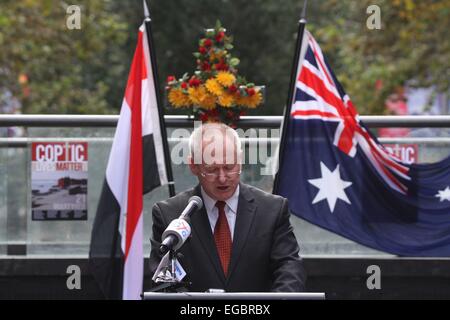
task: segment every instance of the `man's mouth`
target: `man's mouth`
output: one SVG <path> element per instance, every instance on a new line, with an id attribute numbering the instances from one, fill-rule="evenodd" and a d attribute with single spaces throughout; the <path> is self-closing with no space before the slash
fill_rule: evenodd
<path id="1" fill-rule="evenodd" d="M 229 186 L 218 186 L 217 188 L 221 191 L 227 191 L 229 188 Z"/>

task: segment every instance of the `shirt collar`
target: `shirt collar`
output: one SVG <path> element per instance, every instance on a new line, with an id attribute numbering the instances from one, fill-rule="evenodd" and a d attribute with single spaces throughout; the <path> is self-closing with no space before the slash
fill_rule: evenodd
<path id="1" fill-rule="evenodd" d="M 225 201 L 229 209 L 235 214 L 237 213 L 238 201 L 240 188 L 239 183 L 234 193 L 230 198 Z M 214 208 L 216 204 L 217 200 L 216 200 L 212 198 L 204 191 L 203 187 L 201 187 L 201 193 L 204 203 L 207 212 L 211 212 Z"/>

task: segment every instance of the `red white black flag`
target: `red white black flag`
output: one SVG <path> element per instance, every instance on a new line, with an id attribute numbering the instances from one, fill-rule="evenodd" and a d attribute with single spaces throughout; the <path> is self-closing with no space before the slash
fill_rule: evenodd
<path id="1" fill-rule="evenodd" d="M 106 171 L 106 176 L 97 211 L 92 231 L 90 250 L 90 267 L 105 296 L 109 298 L 122 299 L 139 299 L 142 292 L 144 268 L 143 243 L 143 195 L 158 186 L 168 183 L 163 144 L 161 130 L 166 130 L 160 126 L 156 92 L 152 69 L 148 41 L 145 26 L 139 28 L 138 41 L 130 71 L 124 98 Z"/>

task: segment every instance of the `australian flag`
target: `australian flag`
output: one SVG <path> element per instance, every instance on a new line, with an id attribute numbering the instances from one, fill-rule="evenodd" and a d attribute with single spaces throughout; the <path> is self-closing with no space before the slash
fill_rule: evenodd
<path id="1" fill-rule="evenodd" d="M 356 109 L 331 70 L 318 44 L 309 32 L 305 31 L 294 96 L 286 131 L 285 144 L 278 173 L 278 185 L 274 192 L 289 199 L 291 211 L 299 217 L 368 247 L 402 256 L 450 256 L 450 157 L 440 162 L 431 164 L 407 164 L 389 153 L 369 131 L 360 119 Z"/>

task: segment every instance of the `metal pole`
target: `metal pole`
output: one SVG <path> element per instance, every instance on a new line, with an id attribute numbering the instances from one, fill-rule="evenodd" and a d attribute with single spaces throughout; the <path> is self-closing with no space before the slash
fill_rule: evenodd
<path id="1" fill-rule="evenodd" d="M 302 45 L 304 34 L 306 22 L 306 12 L 307 0 L 305 0 L 300 20 L 299 21 L 298 28 L 297 39 L 293 63 L 292 62 L 292 66 L 288 96 L 284 116 L 282 127 L 279 147 L 278 166 L 279 168 L 282 163 L 286 137 L 290 120 L 290 116 L 293 99 L 295 91 L 297 74 L 299 63 L 300 54 L 302 49 Z M 273 189 L 273 193 L 277 193 L 279 184 L 279 169 L 275 176 Z"/>
<path id="2" fill-rule="evenodd" d="M 63 127 L 90 128 L 94 127 L 111 128 L 116 127 L 119 117 L 118 115 L 41 115 L 32 114 L 20 115 L 0 114 L 0 127 L 12 127 L 16 126 L 31 127 Z M 450 128 L 450 115 L 424 116 L 419 115 L 409 116 L 394 116 L 362 115 L 358 118 L 369 128 L 397 127 L 406 128 Z M 258 127 L 275 129 L 280 127 L 283 116 L 242 116 L 238 123 L 239 128 L 246 129 Z M 166 127 L 171 128 L 193 128 L 193 120 L 190 116 L 184 115 L 164 115 Z"/>
<path id="3" fill-rule="evenodd" d="M 145 26 L 146 30 L 149 49 L 150 58 L 152 67 L 152 72 L 154 81 L 156 98 L 157 102 L 161 135 L 163 141 L 164 156 L 167 176 L 169 184 L 168 183 L 169 194 L 172 198 L 175 194 L 175 189 L 172 169 L 170 160 L 170 156 L 166 131 L 165 126 L 161 96 L 160 94 L 159 79 L 157 71 L 156 56 L 155 48 L 153 40 L 152 33 L 151 20 L 148 8 L 145 0 L 143 0 L 144 8 L 145 22 Z"/>

